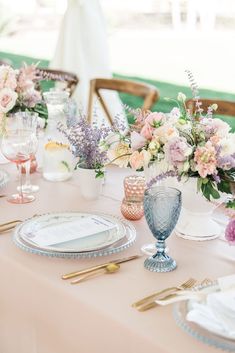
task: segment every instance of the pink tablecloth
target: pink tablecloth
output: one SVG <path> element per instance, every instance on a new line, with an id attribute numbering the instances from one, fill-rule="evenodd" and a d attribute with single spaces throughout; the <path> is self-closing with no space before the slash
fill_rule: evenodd
<path id="1" fill-rule="evenodd" d="M 0 302 L 0 353 L 144 353 L 171 353 L 175 352 L 186 353 L 210 353 L 219 351 L 215 348 L 206 346 L 182 331 L 176 324 L 172 314 L 172 307 L 159 307 L 144 313 L 138 312 L 130 306 L 132 302 L 156 290 L 182 282 L 192 276 L 200 280 L 204 278 L 214 279 L 234 272 L 235 264 L 235 249 L 219 239 L 201 243 L 181 239 L 172 234 L 168 241 L 171 255 L 176 259 L 178 267 L 175 271 L 164 274 L 151 273 L 144 269 L 143 264 L 144 258 L 123 264 L 117 274 L 100 276 L 75 286 L 60 279 L 61 274 L 73 271 L 111 259 L 138 253 L 142 244 L 153 241 L 144 219 L 134 223 L 137 230 L 138 238 L 135 245 L 122 253 L 105 258 L 74 260 L 70 260 L 42 257 L 24 252 L 13 245 L 10 232 L 0 235 L 0 273 L 1 279 Z M 41 186 L 35 202 L 24 205 L 14 205 L 7 203 L 4 198 L 0 199 L 0 223 L 17 218 L 24 219 L 33 215 L 53 211 L 77 210 L 82 211 L 100 211 L 120 215 L 120 202 L 123 192 L 122 183 L 124 171 L 112 167 L 108 173 L 103 195 L 97 202 L 89 202 L 81 199 L 75 175 L 72 180 L 62 183 L 51 183 L 40 178 L 40 174 L 33 174 L 33 180 Z M 16 186 L 14 169 L 8 165 L 5 169 L 11 171 L 11 181 L 7 189 L 0 192 L 12 192 Z"/>

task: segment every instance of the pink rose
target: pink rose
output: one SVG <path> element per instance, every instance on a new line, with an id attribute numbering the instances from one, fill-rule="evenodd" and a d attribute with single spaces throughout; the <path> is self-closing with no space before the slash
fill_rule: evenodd
<path id="1" fill-rule="evenodd" d="M 145 139 L 150 140 L 152 139 L 152 134 L 154 129 L 147 123 L 145 123 L 145 124 L 141 130 L 140 135 L 144 137 Z"/>
<path id="2" fill-rule="evenodd" d="M 3 88 L 0 92 L 0 111 L 4 113 L 6 113 L 10 111 L 14 106 L 16 102 L 18 96 L 17 93 L 8 88 Z"/>
<path id="3" fill-rule="evenodd" d="M 131 155 L 129 160 L 131 167 L 132 168 L 136 170 L 142 168 L 144 164 L 144 155 L 140 153 L 137 151 L 136 151 L 131 154 L 133 155 Z"/>
<path id="4" fill-rule="evenodd" d="M 147 123 L 151 125 L 152 127 L 156 127 L 162 125 L 166 120 L 166 118 L 164 114 L 160 112 L 153 112 L 149 114 L 145 120 L 145 123 Z"/>
<path id="5" fill-rule="evenodd" d="M 3 65 L 1 66 L 0 67 L 0 90 L 4 88 L 8 88 L 12 90 L 15 90 L 17 85 L 17 78 L 16 80 L 17 71 L 11 68 L 10 66 Z"/>
<path id="6" fill-rule="evenodd" d="M 132 150 L 137 150 L 143 147 L 146 143 L 146 139 L 138 133 L 135 131 L 134 130 L 131 134 L 131 146 Z"/>

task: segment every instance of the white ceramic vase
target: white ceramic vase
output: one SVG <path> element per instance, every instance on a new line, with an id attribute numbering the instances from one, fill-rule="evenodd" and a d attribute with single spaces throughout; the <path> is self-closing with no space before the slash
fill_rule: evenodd
<path id="1" fill-rule="evenodd" d="M 95 178 L 96 174 L 94 169 L 90 169 L 80 168 L 81 167 L 77 168 L 77 175 L 79 183 L 79 186 L 81 194 L 85 199 L 89 200 L 93 200 L 97 199 L 100 195 L 102 190 L 103 178 Z"/>
<path id="2" fill-rule="evenodd" d="M 182 191 L 182 208 L 180 217 L 175 230 L 177 235 L 186 239 L 203 241 L 217 238 L 221 233 L 221 229 L 219 225 L 212 219 L 213 212 L 217 206 L 213 203 L 208 201 L 202 194 L 201 192 L 197 192 L 197 178 L 189 178 L 189 180 L 183 183 L 176 182 L 175 186 Z"/>

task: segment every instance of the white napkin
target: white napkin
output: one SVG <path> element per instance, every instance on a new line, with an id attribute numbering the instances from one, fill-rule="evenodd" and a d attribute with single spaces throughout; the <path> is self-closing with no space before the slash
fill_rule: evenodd
<path id="1" fill-rule="evenodd" d="M 218 279 L 218 284 L 221 291 L 208 294 L 204 303 L 192 302 L 192 309 L 188 312 L 187 316 L 187 320 L 194 322 L 200 326 L 210 331 L 235 340 L 235 275 L 231 275 L 233 276 L 228 276 Z"/>
<path id="2" fill-rule="evenodd" d="M 118 226 L 110 221 L 101 217 L 97 216 L 90 216 L 70 221 L 60 222 L 56 224 L 49 224 L 45 227 L 31 233 L 29 232 L 25 234 L 26 238 L 40 246 L 44 246 L 53 245 L 69 241 L 86 237 L 116 228 Z"/>

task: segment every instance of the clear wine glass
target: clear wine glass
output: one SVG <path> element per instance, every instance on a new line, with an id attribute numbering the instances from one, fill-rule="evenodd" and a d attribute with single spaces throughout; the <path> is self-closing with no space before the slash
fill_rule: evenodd
<path id="1" fill-rule="evenodd" d="M 174 188 L 157 186 L 148 189 L 145 191 L 144 200 L 144 214 L 149 227 L 153 235 L 157 240 L 155 247 L 155 254 L 145 260 L 144 265 L 148 270 L 155 272 L 166 272 L 174 270 L 176 267 L 176 262 L 169 256 L 166 253 L 165 239 L 169 237 L 177 223 L 181 209 L 181 191 Z"/>
<path id="2" fill-rule="evenodd" d="M 25 116 L 20 118 L 19 116 L 9 117 L 7 123 L 6 131 L 3 136 L 2 141 L 1 147 L 3 155 L 12 162 L 16 163 L 19 173 L 19 194 L 14 194 L 8 198 L 8 202 L 20 204 L 31 202 L 35 200 L 35 196 L 28 194 L 24 194 L 22 188 L 22 167 L 23 163 L 29 161 L 31 157 L 35 154 L 37 147 L 37 139 L 35 131 L 31 127 L 31 118 Z"/>

